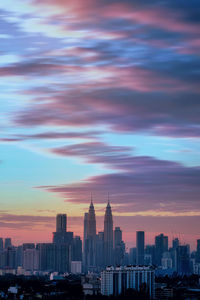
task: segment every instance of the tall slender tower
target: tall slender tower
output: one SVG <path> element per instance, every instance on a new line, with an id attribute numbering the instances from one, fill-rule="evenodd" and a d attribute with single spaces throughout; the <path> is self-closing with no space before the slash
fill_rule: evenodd
<path id="1" fill-rule="evenodd" d="M 90 208 L 89 206 L 88 221 L 88 229 L 87 236 L 90 237 L 96 237 L 96 219 L 95 212 L 92 199 L 91 198 Z"/>
<path id="2" fill-rule="evenodd" d="M 145 235 L 144 231 L 137 231 L 136 234 L 136 263 L 139 265 L 144 265 L 144 253 L 145 239 Z"/>
<path id="3" fill-rule="evenodd" d="M 96 219 L 94 205 L 93 206 L 92 196 L 91 199 L 91 204 L 90 202 L 89 212 L 85 214 L 84 223 L 84 263 L 85 271 L 91 270 L 89 271 L 91 271 L 95 270 L 96 264 Z"/>
<path id="4" fill-rule="evenodd" d="M 113 223 L 112 212 L 109 200 L 108 198 L 108 203 L 106 208 L 104 220 L 104 252 L 105 266 L 112 265 L 113 263 Z"/>

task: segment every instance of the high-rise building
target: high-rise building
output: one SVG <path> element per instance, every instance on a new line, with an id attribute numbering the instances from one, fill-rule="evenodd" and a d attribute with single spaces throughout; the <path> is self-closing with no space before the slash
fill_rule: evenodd
<path id="1" fill-rule="evenodd" d="M 6 250 L 7 248 L 12 246 L 11 238 L 5 238 L 5 242 L 4 247 Z"/>
<path id="2" fill-rule="evenodd" d="M 90 206 L 89 208 L 88 219 L 87 234 L 87 238 L 90 237 L 95 238 L 96 236 L 96 219 L 94 207 L 92 199 L 91 200 Z"/>
<path id="3" fill-rule="evenodd" d="M 53 232 L 53 243 L 57 245 L 63 244 L 67 244 L 72 246 L 73 240 L 73 232 L 68 232 L 66 231 L 67 227 L 67 215 L 65 214 L 58 214 L 56 217 L 56 232 Z"/>
<path id="4" fill-rule="evenodd" d="M 85 248 L 85 242 L 87 238 L 88 234 L 88 212 L 84 214 L 84 228 L 83 239 L 84 237 L 83 244 L 83 251 Z"/>
<path id="5" fill-rule="evenodd" d="M 111 207 L 109 201 L 108 202 L 105 213 L 104 222 L 104 252 L 105 266 L 109 266 L 113 264 L 113 223 L 112 212 Z"/>
<path id="6" fill-rule="evenodd" d="M 56 219 L 56 232 L 66 232 L 67 230 L 67 215 L 65 214 L 57 214 Z"/>
<path id="7" fill-rule="evenodd" d="M 174 238 L 172 242 L 172 248 L 174 249 L 178 248 L 179 244 L 179 239 L 178 238 Z"/>
<path id="8" fill-rule="evenodd" d="M 4 251 L 3 250 L 3 238 L 0 238 L 0 252 Z"/>
<path id="9" fill-rule="evenodd" d="M 188 275 L 190 272 L 190 256 L 189 245 L 182 245 L 177 248 L 177 270 L 180 275 Z"/>
<path id="10" fill-rule="evenodd" d="M 34 271 L 39 269 L 39 251 L 37 249 L 33 248 L 26 248 L 28 249 L 24 250 L 23 257 L 23 266 L 25 270 Z"/>
<path id="11" fill-rule="evenodd" d="M 144 253 L 145 239 L 145 235 L 144 231 L 137 231 L 136 234 L 136 261 L 137 265 L 144 265 Z"/>
<path id="12" fill-rule="evenodd" d="M 99 271 L 104 267 L 104 232 L 98 232 L 97 238 L 96 241 L 96 264 Z"/>
<path id="13" fill-rule="evenodd" d="M 200 263 L 200 239 L 197 240 L 197 245 L 196 258 L 196 262 L 199 263 Z"/>
<path id="14" fill-rule="evenodd" d="M 149 294 L 150 298 L 154 298 L 155 271 L 152 267 L 148 266 L 148 267 L 144 266 L 140 267 L 132 266 L 126 267 L 107 267 L 101 274 L 101 294 L 108 296 L 112 295 L 117 296 L 121 294 L 123 295 L 127 289 L 134 289 L 138 291 L 142 290 L 147 292 Z"/>
<path id="15" fill-rule="evenodd" d="M 85 271 L 91 270 L 89 271 L 91 271 L 95 270 L 96 266 L 96 220 L 95 211 L 92 199 L 91 200 L 91 201 L 88 214 L 86 216 L 85 214 L 84 223 L 84 267 Z"/>
<path id="16" fill-rule="evenodd" d="M 132 265 L 136 265 L 136 250 L 137 250 L 135 246 L 134 248 L 130 248 L 129 253 L 129 263 Z"/>
<path id="17" fill-rule="evenodd" d="M 115 249 L 118 244 L 119 246 L 122 240 L 122 232 L 120 228 L 121 227 L 115 227 L 114 234 L 114 247 Z"/>
<path id="18" fill-rule="evenodd" d="M 122 265 L 125 253 L 125 246 L 122 240 L 122 232 L 120 228 L 121 227 L 115 227 L 114 234 L 114 265 L 117 266 Z"/>
<path id="19" fill-rule="evenodd" d="M 168 251 L 168 236 L 164 236 L 164 234 L 161 234 L 155 237 L 155 248 L 156 260 L 156 264 L 160 266 L 161 265 L 161 261 L 163 253 Z"/>
<path id="20" fill-rule="evenodd" d="M 72 255 L 72 260 L 75 261 L 82 261 L 82 241 L 80 237 L 81 236 L 75 236 L 73 240 Z"/>

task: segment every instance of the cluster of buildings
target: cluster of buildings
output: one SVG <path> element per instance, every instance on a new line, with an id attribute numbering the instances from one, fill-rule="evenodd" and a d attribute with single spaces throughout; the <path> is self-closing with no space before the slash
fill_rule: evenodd
<path id="1" fill-rule="evenodd" d="M 101 290 L 104 295 L 116 294 L 120 294 L 123 290 L 125 286 L 138 289 L 145 283 L 151 295 L 153 288 L 155 272 L 159 275 L 170 275 L 174 273 L 181 275 L 197 274 L 200 275 L 200 238 L 197 242 L 197 250 L 191 253 L 189 245 L 181 245 L 178 238 L 173 239 L 171 248 L 168 244 L 168 236 L 161 234 L 155 237 L 155 245 L 145 245 L 145 231 L 136 231 L 136 247 L 130 248 L 128 253 L 122 237 L 122 230 L 118 227 L 113 228 L 113 219 L 111 206 L 108 199 L 108 201 L 105 211 L 103 231 L 97 232 L 95 210 L 92 199 L 88 211 L 84 216 L 84 225 L 83 244 L 80 236 L 74 236 L 73 232 L 67 231 L 67 214 L 58 214 L 56 217 L 56 230 L 53 234 L 53 238 L 52 243 L 25 243 L 17 247 L 12 245 L 11 238 L 0 239 L 0 275 L 11 271 L 15 274 L 21 274 L 28 275 L 48 272 L 49 273 L 55 272 L 62 274 L 71 273 L 75 274 L 84 273 L 101 274 Z"/>

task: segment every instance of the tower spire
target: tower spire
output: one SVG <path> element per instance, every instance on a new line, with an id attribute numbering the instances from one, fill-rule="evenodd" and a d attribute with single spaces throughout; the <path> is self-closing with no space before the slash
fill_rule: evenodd
<path id="1" fill-rule="evenodd" d="M 108 198 L 107 207 L 110 207 L 110 196 L 108 191 Z"/>
<path id="2" fill-rule="evenodd" d="M 93 205 L 93 201 L 92 192 L 91 193 L 91 205 Z"/>

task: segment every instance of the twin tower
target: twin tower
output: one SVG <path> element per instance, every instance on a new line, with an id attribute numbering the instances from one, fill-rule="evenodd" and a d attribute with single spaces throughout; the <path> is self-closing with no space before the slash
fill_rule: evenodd
<path id="1" fill-rule="evenodd" d="M 97 234 L 96 229 L 96 218 L 95 211 L 92 199 L 91 201 L 88 213 L 85 213 L 84 220 L 84 253 L 83 251 L 84 257 L 84 267 L 86 271 L 91 271 L 95 270 L 99 267 L 103 267 L 108 266 L 113 264 L 113 221 L 112 212 L 109 200 L 108 201 L 105 213 L 104 220 L 104 231 Z"/>

